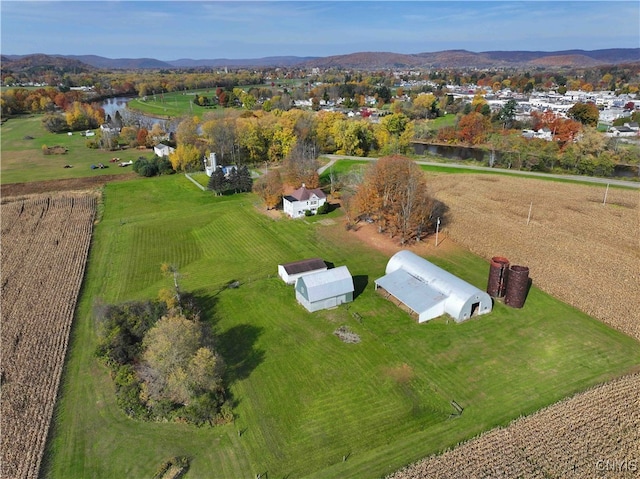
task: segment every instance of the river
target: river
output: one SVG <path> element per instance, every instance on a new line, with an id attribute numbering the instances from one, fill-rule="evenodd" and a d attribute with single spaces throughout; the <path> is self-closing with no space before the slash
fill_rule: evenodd
<path id="1" fill-rule="evenodd" d="M 176 127 L 175 122 L 150 116 L 145 114 L 128 108 L 127 103 L 133 98 L 127 97 L 115 97 L 104 100 L 100 106 L 105 110 L 105 117 L 109 116 L 114 119 L 118 111 L 125 125 L 134 125 L 146 128 L 150 130 L 154 124 L 159 123 L 162 127 L 164 131 L 175 131 Z"/>

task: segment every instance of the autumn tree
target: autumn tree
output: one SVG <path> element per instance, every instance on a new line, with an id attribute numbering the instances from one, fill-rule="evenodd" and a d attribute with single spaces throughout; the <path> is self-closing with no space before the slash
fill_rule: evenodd
<path id="1" fill-rule="evenodd" d="M 420 240 L 430 227 L 431 221 L 430 217 L 433 205 L 433 200 L 429 194 L 425 176 L 417 164 L 408 158 L 401 156 L 390 156 L 381 158 L 369 168 L 362 183 L 358 189 L 354 199 L 358 217 L 368 217 L 378 225 L 379 232 L 386 232 L 392 237 L 399 237 L 400 243 L 405 244 L 414 240 Z"/>
<path id="2" fill-rule="evenodd" d="M 194 146 L 190 144 L 179 144 L 173 153 L 169 154 L 169 159 L 174 170 L 177 171 L 197 171 L 201 169 L 202 163 L 200 151 Z"/>
<path id="3" fill-rule="evenodd" d="M 490 129 L 490 119 L 478 112 L 474 111 L 461 117 L 458 123 L 458 138 L 464 142 L 473 145 L 483 143 Z"/>
<path id="4" fill-rule="evenodd" d="M 176 132 L 176 140 L 178 144 L 185 144 L 194 145 L 199 137 L 198 131 L 199 121 L 199 117 L 193 116 L 195 117 L 188 117 L 182 120 L 178 125 Z"/>
<path id="5" fill-rule="evenodd" d="M 272 209 L 278 207 L 282 198 L 283 186 L 282 179 L 279 170 L 269 170 L 267 174 L 262 176 L 254 183 L 253 190 L 255 192 L 264 200 L 267 209 Z"/>
<path id="6" fill-rule="evenodd" d="M 151 401 L 169 400 L 174 403 L 187 406 L 193 398 L 204 393 L 213 393 L 222 394 L 222 380 L 223 364 L 221 358 L 216 354 L 204 325 L 200 321 L 188 319 L 180 314 L 170 314 L 160 319 L 145 335 L 142 344 L 144 350 L 142 358 L 147 368 L 145 372 L 144 395 Z M 218 411 L 212 411 L 214 417 Z"/>
<path id="7" fill-rule="evenodd" d="M 597 126 L 599 118 L 599 111 L 596 105 L 592 103 L 584 103 L 578 102 L 571 107 L 567 112 L 568 116 L 574 120 L 579 122 L 584 125 L 593 127 Z"/>
<path id="8" fill-rule="evenodd" d="M 430 93 L 420 93 L 413 101 L 413 110 L 414 114 L 419 118 L 436 118 L 438 115 L 438 101 L 434 94 Z"/>
<path id="9" fill-rule="evenodd" d="M 229 164 L 229 159 L 232 164 L 237 161 L 235 156 L 238 142 L 238 135 L 236 123 L 236 114 L 225 112 L 225 116 L 221 118 L 220 117 L 206 120 L 202 127 L 203 134 L 207 140 L 208 144 L 212 151 L 215 151 L 223 164 Z"/>

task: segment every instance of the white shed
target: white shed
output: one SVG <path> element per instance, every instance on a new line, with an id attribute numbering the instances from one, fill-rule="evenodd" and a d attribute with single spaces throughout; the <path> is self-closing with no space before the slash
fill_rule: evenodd
<path id="1" fill-rule="evenodd" d="M 296 280 L 295 288 L 297 301 L 305 307 L 308 311 L 312 312 L 324 309 L 335 307 L 341 304 L 353 301 L 354 286 L 351 274 L 346 266 L 340 266 L 340 267 L 303 275 Z"/>
<path id="2" fill-rule="evenodd" d="M 327 270 L 327 264 L 320 258 L 311 258 L 278 265 L 278 274 L 285 283 L 290 284 L 294 284 L 298 277 L 309 273 Z"/>
<path id="3" fill-rule="evenodd" d="M 391 257 L 386 268 L 384 277 L 375 280 L 376 290 L 382 289 L 387 295 L 394 298 L 418 316 L 418 322 L 424 322 L 447 313 L 457 322 L 462 322 L 475 315 L 485 314 L 491 312 L 493 303 L 491 297 L 485 292 L 413 253 L 409 251 L 403 250 Z"/>

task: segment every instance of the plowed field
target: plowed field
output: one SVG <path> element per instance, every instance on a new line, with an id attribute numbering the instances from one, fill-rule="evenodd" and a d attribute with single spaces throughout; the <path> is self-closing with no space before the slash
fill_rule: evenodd
<path id="1" fill-rule="evenodd" d="M 86 194 L 58 195 L 34 197 L 5 203 L 0 207 L 2 243 L 1 255 L 2 273 L 1 298 L 2 302 L 1 371 L 1 461 L 3 478 L 37 478 L 63 367 L 76 302 L 82 282 L 96 208 L 96 196 Z"/>
<path id="2" fill-rule="evenodd" d="M 637 191 L 610 189 L 604 205 L 605 188 L 534 180 L 476 175 L 445 175 L 431 178 L 435 196 L 451 208 L 443 234 L 457 243 L 488 259 L 497 255 L 507 257 L 512 263 L 529 266 L 534 284 L 579 309 L 640 340 L 640 218 L 639 195 Z M 592 389 L 511 424 L 508 428 L 494 430 L 447 453 L 429 458 L 393 475 L 392 479 L 419 478 L 532 478 L 637 477 L 640 470 L 640 375 L 635 374 Z"/>

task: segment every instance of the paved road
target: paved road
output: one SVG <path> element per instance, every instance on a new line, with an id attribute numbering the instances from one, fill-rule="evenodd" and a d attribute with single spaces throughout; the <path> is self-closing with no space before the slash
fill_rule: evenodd
<path id="1" fill-rule="evenodd" d="M 640 182 L 629 181 L 617 179 L 595 177 L 574 175 L 566 175 L 545 173 L 524 171 L 499 168 L 494 168 L 463 164 L 455 163 L 444 163 L 429 161 L 416 161 L 417 164 L 443 167 L 464 169 L 478 171 L 489 171 L 517 175 L 571 180 L 588 183 L 592 183 L 605 185 L 607 184 L 635 188 L 640 189 Z M 338 160 L 376 161 L 379 158 L 349 156 L 341 155 L 322 155 L 331 161 L 317 171 L 321 174 Z"/>

